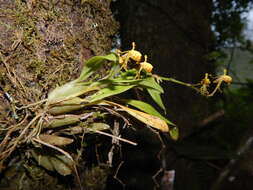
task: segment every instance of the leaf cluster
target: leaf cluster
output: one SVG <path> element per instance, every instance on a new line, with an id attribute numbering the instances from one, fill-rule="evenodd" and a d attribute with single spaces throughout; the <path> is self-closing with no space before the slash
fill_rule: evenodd
<path id="1" fill-rule="evenodd" d="M 64 176 L 76 171 L 76 166 L 75 161 L 78 158 L 73 159 L 74 155 L 78 157 L 76 154 L 71 154 L 67 147 L 76 141 L 76 136 L 82 139 L 84 134 L 89 133 L 96 133 L 108 136 L 121 141 L 135 145 L 135 143 L 103 131 L 113 130 L 113 127 L 103 119 L 109 115 L 114 116 L 119 120 L 122 118 L 125 124 L 130 125 L 129 120 L 130 116 L 141 122 L 162 132 L 168 133 L 175 141 L 178 137 L 178 131 L 175 125 L 152 106 L 145 102 L 134 99 L 122 99 L 117 96 L 135 88 L 145 90 L 159 107 L 165 112 L 165 107 L 162 101 L 161 95 L 164 91 L 157 81 L 153 74 L 148 73 L 144 70 L 141 72 L 134 68 L 122 71 L 119 61 L 119 55 L 112 53 L 105 56 L 94 56 L 86 62 L 79 77 L 76 79 L 56 88 L 49 93 L 47 99 L 25 106 L 20 106 L 14 105 L 16 110 L 27 114 L 17 125 L 10 126 L 2 140 L 0 146 L 0 164 L 3 164 L 6 159 L 17 149 L 19 144 L 31 144 L 34 146 L 29 153 L 41 166 L 50 171 L 55 171 Z M 96 73 L 101 69 L 103 65 L 108 65 L 110 68 L 104 77 L 96 77 Z M 46 149 L 52 150 L 46 153 L 41 153 L 36 150 L 41 150 Z M 78 154 L 82 154 L 82 150 L 77 150 Z"/>
<path id="2" fill-rule="evenodd" d="M 104 56 L 96 56 L 87 61 L 81 73 L 79 78 L 55 89 L 48 95 L 47 106 L 49 110 L 48 112 L 54 115 L 65 114 L 89 106 L 103 104 L 119 107 L 139 120 L 150 126 L 161 130 L 162 131 L 169 132 L 169 127 L 167 124 L 174 127 L 175 125 L 163 116 L 153 107 L 149 104 L 141 101 L 132 99 L 126 100 L 121 100 L 115 97 L 115 96 L 135 88 L 145 89 L 155 102 L 165 111 L 165 107 L 160 96 L 164 92 L 162 87 L 158 84 L 152 74 L 146 73 L 144 72 L 138 80 L 136 77 L 138 71 L 134 68 L 123 72 L 118 61 L 118 56 L 112 52 L 111 54 Z M 111 66 L 109 73 L 101 79 L 94 79 L 87 81 L 89 77 L 95 74 L 105 63 Z M 126 107 L 127 106 L 132 106 L 146 113 Z M 121 101 L 124 105 L 119 104 Z M 106 100 L 110 97 L 110 101 Z M 156 123 L 162 123 L 160 125 Z"/>

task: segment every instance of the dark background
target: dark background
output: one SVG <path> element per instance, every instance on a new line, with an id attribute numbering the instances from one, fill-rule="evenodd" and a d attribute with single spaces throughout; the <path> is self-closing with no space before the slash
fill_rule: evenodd
<path id="1" fill-rule="evenodd" d="M 166 190 L 236 190 L 240 189 L 247 190 L 253 189 L 252 137 L 253 93 L 253 83 L 250 71 L 252 64 L 252 42 L 242 34 L 246 24 L 245 15 L 252 7 L 251 0 L 112 0 L 105 1 L 97 0 L 40 0 L 0 0 L 0 127 L 0 142 L 5 138 L 8 127 L 18 123 L 13 114 L 10 101 L 6 97 L 6 92 L 21 105 L 27 105 L 44 99 L 52 89 L 78 77 L 85 61 L 95 55 L 104 55 L 110 52 L 117 37 L 121 42 L 117 47 L 123 50 L 131 49 L 131 42 L 136 42 L 136 49 L 148 55 L 148 60 L 154 67 L 154 73 L 167 77 L 171 77 L 189 83 L 198 83 L 208 73 L 214 77 L 221 74 L 225 67 L 233 78 L 233 82 L 230 86 L 222 85 L 222 93 L 216 93 L 214 97 L 207 98 L 188 88 L 167 82 L 162 83 L 165 93 L 163 97 L 167 110 L 167 118 L 177 124 L 180 134 L 179 140 L 175 142 L 165 134 L 154 131 L 135 121 L 131 121 L 133 127 L 121 129 L 121 136 L 138 143 L 138 147 L 122 143 L 115 147 L 112 167 L 108 165 L 108 153 L 112 145 L 110 138 L 95 134 L 85 136 L 85 143 L 81 144 L 78 137 L 75 145 L 65 148 L 75 156 L 82 145 L 84 150 L 78 166 L 81 182 L 86 190 L 114 189 L 141 190 L 157 189 Z M 0 190 L 15 189 L 79 189 L 75 175 L 65 177 L 41 167 L 28 153 L 36 148 L 30 143 L 25 142 L 18 147 L 3 164 L 1 159 Z M 28 117 L 18 132 L 10 136 L 15 138 L 36 114 L 29 110 Z M 152 103 L 142 92 L 138 92 L 142 100 Z M 168 171 L 175 171 L 175 178 L 169 178 Z M 129 95 L 136 99 L 136 90 Z M 17 113 L 20 116 L 26 115 L 22 111 Z M 251 76 L 243 75 L 247 71 Z"/>
<path id="2" fill-rule="evenodd" d="M 153 189 L 155 183 L 152 178 L 160 168 L 164 171 L 174 169 L 176 173 L 174 189 L 178 190 L 193 189 L 252 189 L 251 161 L 249 140 L 252 133 L 252 101 L 248 102 L 252 97 L 252 81 L 241 82 L 239 78 L 235 76 L 233 85 L 222 94 L 218 93 L 213 97 L 208 99 L 187 88 L 167 83 L 163 85 L 165 92 L 163 97 L 168 111 L 167 117 L 178 125 L 180 130 L 180 141 L 175 143 L 163 137 L 166 147 L 160 158 L 158 155 L 161 144 L 154 135 L 150 138 L 149 133 L 141 132 L 133 139 L 142 145 L 137 148 L 125 147 L 125 162 L 121 169 L 120 177 L 126 185 L 126 189 Z M 219 0 L 215 1 L 207 0 L 187 0 L 183 1 L 171 0 L 154 1 L 150 0 L 118 0 L 112 5 L 116 18 L 120 23 L 120 35 L 123 49 L 129 49 L 132 41 L 136 42 L 138 50 L 148 55 L 148 61 L 154 65 L 154 72 L 160 75 L 172 77 L 187 82 L 193 83 L 204 77 L 204 73 L 209 73 L 214 76 L 225 68 L 234 76 L 241 71 L 231 69 L 231 63 L 239 65 L 247 61 L 243 60 L 235 62 L 232 60 L 238 58 L 234 54 L 236 50 L 246 52 L 252 58 L 252 49 L 251 42 L 244 38 L 242 31 L 246 25 L 246 21 L 242 15 L 250 9 L 250 1 Z M 162 171 L 157 177 L 158 183 L 164 175 Z M 170 189 L 170 187 L 162 186 L 161 189 Z"/>

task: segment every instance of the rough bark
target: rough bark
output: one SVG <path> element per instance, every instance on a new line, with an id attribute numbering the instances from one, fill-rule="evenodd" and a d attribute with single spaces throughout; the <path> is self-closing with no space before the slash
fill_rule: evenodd
<path id="1" fill-rule="evenodd" d="M 0 95 L 0 126 L 4 127 L 6 123 L 15 125 L 18 121 L 13 114 L 10 100 L 15 101 L 16 105 L 25 105 L 36 102 L 46 97 L 49 91 L 59 85 L 61 85 L 77 77 L 85 60 L 94 55 L 100 55 L 108 53 L 112 46 L 112 37 L 116 32 L 118 28 L 118 24 L 113 18 L 110 8 L 110 0 L 106 1 L 102 1 L 54 0 L 0 0 L 0 82 L 1 88 Z M 60 189 L 69 188 L 65 184 L 71 185 L 71 177 L 67 180 L 63 180 L 59 183 L 57 179 L 40 168 L 36 167 L 27 161 L 21 161 L 26 158 L 24 154 L 19 152 L 10 158 L 11 162 L 1 175 L 0 189 Z M 85 183 L 91 185 L 86 187 L 94 189 L 98 188 L 102 189 L 105 185 L 106 173 L 101 170 L 96 172 L 87 170 L 86 174 L 89 178 L 82 180 Z M 99 182 L 92 178 L 100 179 Z M 5 97 L 7 93 L 10 97 Z"/>

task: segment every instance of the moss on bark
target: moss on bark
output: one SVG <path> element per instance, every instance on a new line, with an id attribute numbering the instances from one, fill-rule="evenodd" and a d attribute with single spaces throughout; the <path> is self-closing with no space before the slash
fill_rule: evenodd
<path id="1" fill-rule="evenodd" d="M 4 95 L 8 94 L 15 103 L 21 105 L 26 105 L 40 100 L 46 98 L 48 92 L 56 87 L 76 78 L 79 74 L 84 62 L 93 55 L 100 55 L 108 53 L 112 46 L 112 37 L 117 32 L 118 24 L 113 17 L 110 8 L 110 1 L 88 0 L 90 1 L 68 0 L 63 1 L 55 0 L 50 1 L 46 0 L 0 0 L 0 103 L 0 124 L 1 128 L 17 124 L 18 120 L 13 113 L 12 104 Z M 21 146 L 20 152 L 16 152 L 8 161 L 7 168 L 1 168 L 3 172 L 0 181 L 0 189 L 7 189 L 47 189 L 68 188 L 66 184 L 59 185 L 55 175 L 49 174 L 35 164 L 30 160 L 22 161 L 25 157 Z M 3 136 L 4 132 L 0 130 L 0 135 Z M 4 139 L 0 136 L 0 141 Z"/>

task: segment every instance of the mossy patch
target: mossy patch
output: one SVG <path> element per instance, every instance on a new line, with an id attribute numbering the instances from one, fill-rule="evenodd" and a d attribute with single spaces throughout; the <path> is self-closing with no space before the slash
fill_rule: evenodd
<path id="1" fill-rule="evenodd" d="M 26 113 L 21 113 L 17 110 L 19 116 L 23 115 L 24 117 L 15 118 L 12 105 L 25 105 L 36 102 L 45 98 L 52 89 L 74 79 L 79 75 L 84 62 L 93 55 L 101 55 L 106 54 L 110 51 L 112 44 L 112 36 L 117 32 L 118 24 L 114 19 L 110 10 L 110 1 L 99 2 L 99 0 L 89 1 L 57 1 L 17 0 L 13 1 L 7 0 L 0 0 L 0 101 L 0 126 L 3 127 L 15 125 L 25 118 Z M 6 188 L 21 189 L 35 189 L 31 184 L 45 185 L 44 180 L 49 181 L 54 179 L 46 177 L 47 173 L 39 171 L 40 167 L 36 166 L 32 163 L 26 164 L 27 168 L 23 168 L 21 172 L 18 170 L 12 170 L 14 176 L 20 173 L 16 186 L 12 186 L 8 183 Z M 37 171 L 37 174 L 42 173 L 42 177 L 32 182 L 27 179 L 32 176 L 31 171 Z M 43 189 L 55 189 L 57 182 L 53 181 L 49 186 Z M 5 98 L 6 93 L 11 96 L 11 101 Z M 0 136 L 4 137 L 5 132 L 0 130 Z M 27 184 L 19 184 L 20 181 L 27 182 Z M 24 152 L 19 154 L 24 156 L 25 148 Z M 25 171 L 31 168 L 30 172 Z M 9 161 L 14 159 L 12 156 Z M 3 167 L 1 162 L 0 169 Z M 28 113 L 32 115 L 37 113 Z M 18 162 L 13 164 L 17 166 Z"/>
<path id="2" fill-rule="evenodd" d="M 51 89 L 68 81 L 76 77 L 79 73 L 84 61 L 92 55 L 99 55 L 108 53 L 111 47 L 111 38 L 116 32 L 118 25 L 113 18 L 109 6 L 110 2 L 90 1 L 80 1 L 82 2 L 70 1 L 63 2 L 55 1 L 26 1 L 16 0 L 15 3 L 3 3 L 0 7 L 2 15 L 0 22 L 5 24 L 0 29 L 6 33 L 5 35 L 0 35 L 0 39 L 4 38 L 0 47 L 1 57 L 7 60 L 8 67 L 11 68 L 10 75 L 24 85 L 22 86 L 17 82 L 14 84 L 10 84 L 8 77 L 1 76 L 1 80 L 5 80 L 6 85 L 15 85 L 18 87 L 10 92 L 16 99 L 22 102 L 25 97 L 30 103 L 37 100 L 23 94 L 22 98 L 17 94 L 17 89 L 27 88 L 32 94 L 36 93 L 39 97 L 43 96 L 39 92 L 47 93 Z"/>

